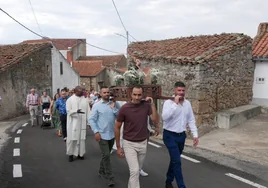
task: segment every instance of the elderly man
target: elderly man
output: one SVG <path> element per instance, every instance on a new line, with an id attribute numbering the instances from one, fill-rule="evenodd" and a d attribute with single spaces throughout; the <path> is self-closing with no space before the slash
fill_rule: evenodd
<path id="1" fill-rule="evenodd" d="M 35 93 L 35 89 L 33 87 L 31 90 L 31 93 L 27 95 L 26 103 L 26 107 L 27 109 L 30 113 L 31 119 L 31 124 L 33 128 L 34 124 L 34 120 L 36 117 L 37 121 L 37 125 L 38 123 L 37 115 L 38 109 L 39 99 L 38 94 Z"/>
<path id="2" fill-rule="evenodd" d="M 74 161 L 73 156 L 77 156 L 79 160 L 80 159 L 83 160 L 84 158 L 85 150 L 86 130 L 88 123 L 88 118 L 90 111 L 88 101 L 83 95 L 83 91 L 82 87 L 78 86 L 77 86 L 74 91 L 75 94 L 70 97 L 67 101 L 66 103 L 67 117 L 67 141 L 66 145 L 67 149 L 67 154 L 69 157 L 69 162 L 70 162 Z"/>

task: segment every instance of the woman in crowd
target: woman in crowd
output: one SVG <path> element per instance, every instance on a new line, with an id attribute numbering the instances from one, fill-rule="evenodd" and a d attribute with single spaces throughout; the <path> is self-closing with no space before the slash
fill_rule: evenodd
<path id="1" fill-rule="evenodd" d="M 56 93 L 52 101 L 51 100 L 50 110 L 52 119 L 52 123 L 54 127 L 57 131 L 58 136 L 62 136 L 61 131 L 61 124 L 59 116 L 59 113 L 57 109 L 56 110 L 56 105 L 53 104 L 55 104 L 57 99 L 60 97 L 58 93 Z"/>

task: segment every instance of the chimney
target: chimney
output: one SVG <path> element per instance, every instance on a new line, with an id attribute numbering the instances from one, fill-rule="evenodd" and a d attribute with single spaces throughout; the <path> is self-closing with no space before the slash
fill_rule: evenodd
<path id="1" fill-rule="evenodd" d="M 264 22 L 266 23 L 260 23 L 258 28 L 258 32 L 257 35 L 262 35 L 263 33 L 267 33 L 268 31 L 268 22 Z"/>
<path id="2" fill-rule="evenodd" d="M 67 56 L 67 60 L 69 63 L 73 61 L 73 52 L 71 51 L 71 47 L 68 47 Z"/>

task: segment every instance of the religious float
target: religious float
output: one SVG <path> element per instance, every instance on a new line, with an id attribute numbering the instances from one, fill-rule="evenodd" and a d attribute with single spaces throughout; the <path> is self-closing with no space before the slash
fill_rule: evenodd
<path id="1" fill-rule="evenodd" d="M 137 60 L 136 65 L 130 64 L 127 71 L 122 75 L 117 75 L 114 77 L 115 81 L 115 86 L 110 87 L 110 90 L 113 96 L 114 97 L 119 101 L 127 101 L 131 99 L 131 92 L 133 88 L 133 86 L 138 85 L 139 85 L 143 88 L 144 92 L 144 97 L 148 96 L 153 98 L 154 99 L 172 99 L 173 97 L 162 96 L 162 94 L 161 85 L 157 84 L 159 75 L 161 74 L 159 70 L 154 68 L 150 69 L 149 73 L 147 76 L 144 72 L 142 68 L 140 68 L 140 62 L 141 61 Z M 147 81 L 147 83 L 145 83 L 145 78 Z"/>

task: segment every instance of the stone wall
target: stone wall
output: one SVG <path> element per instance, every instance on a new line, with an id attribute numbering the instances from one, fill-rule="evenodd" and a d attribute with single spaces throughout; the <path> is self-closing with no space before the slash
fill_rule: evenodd
<path id="1" fill-rule="evenodd" d="M 183 65 L 166 62 L 142 61 L 142 66 L 149 66 L 160 70 L 161 73 L 158 84 L 162 85 L 162 95 L 167 96 L 171 96 L 173 93 L 173 86 L 176 81 L 183 81 L 186 85 L 186 98 L 190 100 L 192 104 L 196 119 L 197 126 L 199 127 L 199 131 L 201 135 L 210 130 L 215 124 L 215 115 L 217 111 L 242 105 L 247 104 L 252 100 L 252 88 L 254 76 L 254 64 L 251 56 L 252 52 L 251 48 L 251 44 L 247 45 L 247 46 L 236 48 L 230 52 L 217 58 L 217 60 L 198 65 L 186 64 Z M 159 111 L 162 112 L 162 108 L 164 101 L 160 99 L 159 104 Z"/>
<path id="2" fill-rule="evenodd" d="M 107 76 L 105 70 L 103 71 L 96 76 L 94 77 L 80 77 L 80 80 L 81 86 L 85 87 L 85 89 L 89 91 L 93 88 L 94 90 L 99 91 L 100 87 L 104 85 L 108 86 L 109 81 L 107 78 Z"/>
<path id="3" fill-rule="evenodd" d="M 231 53 L 226 54 L 218 58 L 218 60 L 212 61 L 206 65 L 200 66 L 200 77 L 202 78 L 202 82 L 198 89 L 200 93 L 198 98 L 198 102 L 204 106 L 208 107 L 208 111 L 202 111 L 203 114 L 198 114 L 197 119 L 198 123 L 203 124 L 207 122 L 214 122 L 215 114 L 216 112 L 250 103 L 252 99 L 253 93 L 252 89 L 254 80 L 254 63 L 252 60 L 252 52 L 251 43 L 246 46 L 233 49 Z"/>
<path id="4" fill-rule="evenodd" d="M 31 88 L 36 88 L 39 95 L 44 91 L 46 91 L 51 95 L 52 87 L 52 76 L 51 49 L 52 48 L 48 47 L 35 52 L 29 56 L 23 59 L 16 64 L 9 67 L 6 71 L 0 72 L 0 96 L 3 98 L 0 102 L 0 120 L 15 117 L 27 113 L 25 105 L 26 101 L 26 97 L 29 92 Z"/>
<path id="5" fill-rule="evenodd" d="M 94 77 L 80 77 L 80 85 L 84 87 L 86 90 L 90 91 L 91 88 L 94 88 L 96 91 L 96 78 Z"/>

